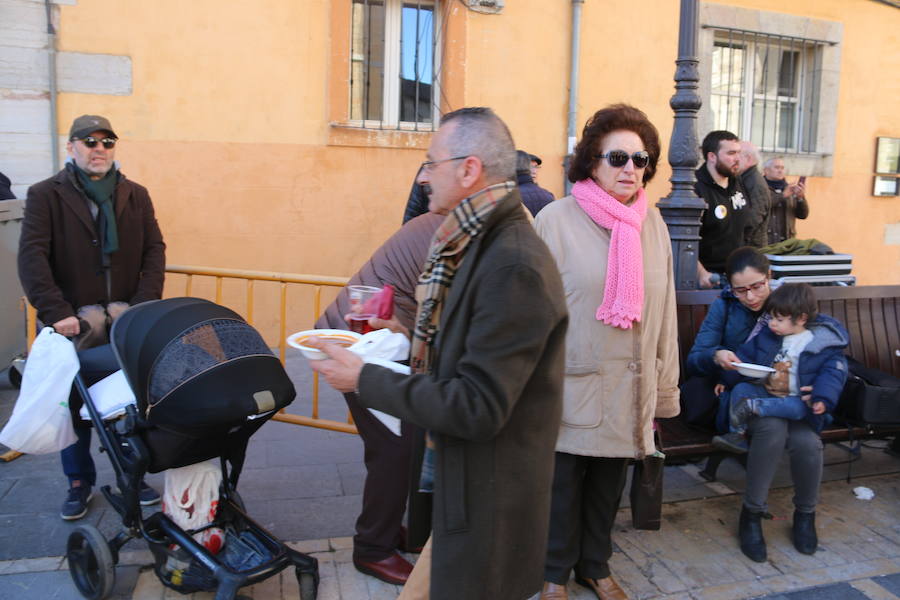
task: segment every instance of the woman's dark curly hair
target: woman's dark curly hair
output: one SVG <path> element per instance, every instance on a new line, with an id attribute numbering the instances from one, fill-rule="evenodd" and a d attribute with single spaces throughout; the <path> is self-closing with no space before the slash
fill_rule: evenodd
<path id="1" fill-rule="evenodd" d="M 598 111 L 586 122 L 581 138 L 575 149 L 573 159 L 568 172 L 568 178 L 572 183 L 591 178 L 597 159 L 593 157 L 601 152 L 600 143 L 605 136 L 617 130 L 625 130 L 634 132 L 640 137 L 650 157 L 649 163 L 643 174 L 643 183 L 647 184 L 655 175 L 660 152 L 659 132 L 649 120 L 644 112 L 632 106 L 624 104 L 614 104 Z"/>

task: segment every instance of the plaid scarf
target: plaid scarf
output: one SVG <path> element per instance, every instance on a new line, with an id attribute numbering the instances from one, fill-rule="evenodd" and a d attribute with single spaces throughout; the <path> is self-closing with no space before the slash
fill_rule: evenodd
<path id="1" fill-rule="evenodd" d="M 466 198 L 451 212 L 435 232 L 423 271 L 419 278 L 416 293 L 419 306 L 413 333 L 410 363 L 412 373 L 431 373 L 434 341 L 438 333 L 441 313 L 447 293 L 464 258 L 469 243 L 483 232 L 486 220 L 502 199 L 515 189 L 515 182 L 507 181 L 484 188 L 473 195 Z M 433 492 L 434 478 L 434 439 L 431 431 L 426 431 L 426 444 L 420 479 L 420 492 Z"/>
<path id="2" fill-rule="evenodd" d="M 447 217 L 435 232 L 423 271 L 419 278 L 416 294 L 419 305 L 413 335 L 410 362 L 412 373 L 430 373 L 431 367 L 433 344 L 438 331 L 441 311 L 447 292 L 462 261 L 469 243 L 482 232 L 487 218 L 502 199 L 516 188 L 512 180 L 487 187 L 462 201 Z"/>

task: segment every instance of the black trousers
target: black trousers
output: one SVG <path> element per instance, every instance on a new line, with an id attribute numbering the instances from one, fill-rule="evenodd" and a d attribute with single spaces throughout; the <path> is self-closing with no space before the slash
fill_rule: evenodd
<path id="1" fill-rule="evenodd" d="M 577 577 L 596 579 L 608 577 L 610 573 L 608 562 L 612 554 L 612 531 L 625 482 L 629 459 L 580 456 L 557 452 L 555 458 L 547 557 L 545 567 L 545 580 L 562 586 L 566 583 L 573 568 Z"/>
<path id="2" fill-rule="evenodd" d="M 401 424 L 401 436 L 396 436 L 366 409 L 359 404 L 355 393 L 348 393 L 345 398 L 364 445 L 364 461 L 367 471 L 364 487 L 362 510 L 357 520 L 353 555 L 355 559 L 368 562 L 386 559 L 399 547 L 402 522 L 406 509 L 412 449 L 412 427 L 405 423 Z"/>
<path id="3" fill-rule="evenodd" d="M 718 377 L 710 376 L 692 376 L 680 385 L 681 419 L 690 425 L 707 429 L 712 431 L 716 430 L 716 423 L 719 401 L 714 391 L 715 385 L 719 382 Z"/>

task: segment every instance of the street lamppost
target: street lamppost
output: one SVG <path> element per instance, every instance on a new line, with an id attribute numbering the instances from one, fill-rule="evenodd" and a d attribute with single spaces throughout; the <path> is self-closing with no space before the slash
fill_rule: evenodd
<path id="1" fill-rule="evenodd" d="M 697 113 L 703 104 L 697 92 L 699 80 L 697 49 L 698 25 L 698 0 L 681 0 L 678 54 L 674 78 L 676 91 L 669 103 L 675 113 L 673 133 L 670 142 L 668 157 L 672 170 L 672 192 L 657 203 L 662 216 L 668 227 L 672 245 L 676 289 L 696 289 L 700 220 L 707 203 L 694 193 L 695 176 L 694 171 L 701 159 L 696 128 Z"/>

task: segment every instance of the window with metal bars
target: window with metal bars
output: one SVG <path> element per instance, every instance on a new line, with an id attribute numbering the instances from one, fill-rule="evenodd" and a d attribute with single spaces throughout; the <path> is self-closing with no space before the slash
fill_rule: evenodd
<path id="1" fill-rule="evenodd" d="M 353 0 L 350 73 L 350 123 L 367 128 L 430 131 L 436 129 L 438 112 L 437 107 L 437 92 L 439 67 L 437 2 L 433 0 Z"/>
<path id="2" fill-rule="evenodd" d="M 822 85 L 822 54 L 826 41 L 724 28 L 715 28 L 711 61 L 710 104 L 716 129 L 725 129 L 753 142 L 763 151 L 803 154 L 817 152 L 817 138 L 819 126 L 819 98 Z"/>

